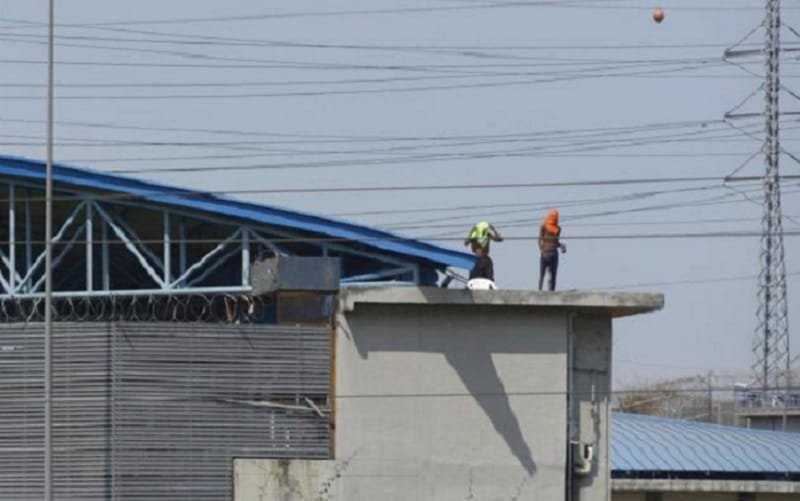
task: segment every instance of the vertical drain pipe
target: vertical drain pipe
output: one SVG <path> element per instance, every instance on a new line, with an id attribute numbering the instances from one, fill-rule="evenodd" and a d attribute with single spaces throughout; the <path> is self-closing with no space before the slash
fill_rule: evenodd
<path id="1" fill-rule="evenodd" d="M 566 479 L 565 492 L 565 501 L 573 501 L 573 464 L 574 460 L 572 443 L 577 430 L 575 419 L 574 406 L 574 380 L 573 376 L 574 354 L 575 337 L 574 330 L 574 320 L 577 315 L 573 312 L 568 312 L 567 317 L 566 370 L 567 368 L 566 381 L 567 392 L 566 397 L 567 434 L 566 447 L 567 448 L 565 475 Z"/>

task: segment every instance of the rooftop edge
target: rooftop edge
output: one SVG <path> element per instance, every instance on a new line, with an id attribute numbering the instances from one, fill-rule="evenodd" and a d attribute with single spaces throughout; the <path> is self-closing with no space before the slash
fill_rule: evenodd
<path id="1" fill-rule="evenodd" d="M 369 286 L 351 286 L 341 290 L 339 296 L 341 307 L 346 311 L 353 311 L 357 304 L 400 304 L 509 306 L 583 310 L 606 310 L 613 318 L 648 313 L 661 310 L 665 303 L 663 294 L 650 293 L 607 292 L 588 290 L 569 290 L 561 292 L 545 292 L 525 290 L 483 290 L 449 289 L 434 287 L 391 287 Z"/>

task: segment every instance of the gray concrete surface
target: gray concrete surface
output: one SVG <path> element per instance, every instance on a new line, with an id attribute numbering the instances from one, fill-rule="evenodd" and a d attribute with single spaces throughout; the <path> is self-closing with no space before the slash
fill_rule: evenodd
<path id="1" fill-rule="evenodd" d="M 336 493 L 340 473 L 336 462 L 331 460 L 235 459 L 233 467 L 233 489 L 235 501 L 324 501 L 337 498 Z"/>
<path id="2" fill-rule="evenodd" d="M 662 309 L 664 305 L 664 298 L 663 294 L 608 292 L 574 290 L 559 292 L 545 292 L 522 290 L 460 290 L 431 287 L 401 287 L 352 286 L 341 289 L 339 299 L 344 310 L 353 310 L 358 303 L 385 304 L 464 305 L 487 305 L 554 308 L 565 310 L 606 314 L 613 318 L 623 316 L 645 313 Z"/>
<path id="3" fill-rule="evenodd" d="M 283 482 L 290 486 L 303 485 L 309 493 L 335 470 L 335 480 L 328 486 L 326 499 L 359 500 L 564 500 L 570 490 L 574 501 L 608 501 L 610 494 L 608 471 L 608 392 L 610 388 L 611 320 L 615 317 L 653 311 L 664 306 L 662 295 L 584 292 L 542 293 L 526 291 L 474 291 L 408 287 L 349 287 L 341 291 L 335 322 L 334 413 L 332 417 L 335 455 L 331 466 L 309 468 L 291 465 L 251 468 L 238 480 L 257 485 L 266 493 L 270 488 L 258 475 L 294 480 Z M 591 443 L 596 451 L 588 475 L 571 479 L 568 452 L 570 439 Z M 570 402 L 567 397 L 570 385 L 574 392 Z M 236 501 L 252 501 L 238 496 Z"/>
<path id="4" fill-rule="evenodd" d="M 570 373 L 574 392 L 574 438 L 595 445 L 595 457 L 590 474 L 574 480 L 574 500 L 607 501 L 610 495 L 608 476 L 608 392 L 610 388 L 611 318 L 663 308 L 662 295 L 588 292 L 477 291 L 406 287 L 354 287 L 341 290 L 337 320 L 336 373 L 336 459 L 350 459 L 349 473 L 342 475 L 346 499 L 382 498 L 387 499 L 565 499 L 567 464 L 567 388 Z"/>
<path id="5" fill-rule="evenodd" d="M 589 475 L 574 477 L 573 486 L 576 501 L 608 501 L 610 494 L 610 485 L 608 481 L 610 474 L 609 445 L 610 423 L 609 414 L 609 396 L 611 389 L 611 357 L 612 321 L 607 315 L 601 314 L 591 315 L 586 314 L 574 316 L 570 323 L 570 334 L 572 338 L 571 380 L 573 414 L 576 418 L 576 438 L 584 443 L 595 444 L 595 458 L 593 470 Z"/>
<path id="6" fill-rule="evenodd" d="M 343 479 L 345 499 L 414 499 L 423 500 L 504 499 L 532 499 L 536 492 L 544 499 L 563 499 L 566 451 L 566 315 L 558 312 L 493 306 L 476 308 L 460 305 L 360 304 L 355 311 L 340 314 L 337 320 L 336 421 L 336 458 L 353 460 Z"/>

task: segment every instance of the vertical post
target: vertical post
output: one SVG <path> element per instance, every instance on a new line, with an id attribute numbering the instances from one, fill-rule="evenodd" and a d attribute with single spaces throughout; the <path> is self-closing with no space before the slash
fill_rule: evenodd
<path id="1" fill-rule="evenodd" d="M 52 210 L 53 182 L 54 93 L 54 0 L 49 0 L 47 87 L 47 130 L 45 192 L 45 317 L 44 340 L 44 442 L 44 484 L 43 501 L 53 501 L 52 474 L 52 364 Z"/>
<path id="2" fill-rule="evenodd" d="M 242 286 L 247 287 L 250 283 L 250 264 L 251 260 L 250 255 L 250 230 L 247 228 L 243 228 L 241 233 L 242 235 Z"/>
<path id="3" fill-rule="evenodd" d="M 32 221 L 30 201 L 30 189 L 26 190 L 25 203 L 25 272 L 24 277 L 31 268 L 33 260 L 32 237 Z M 28 290 L 29 286 L 27 286 Z"/>
<path id="4" fill-rule="evenodd" d="M 16 287 L 15 285 L 16 273 L 16 231 L 15 222 L 16 218 L 15 185 L 10 182 L 9 187 L 8 203 L 9 203 L 8 213 L 9 219 L 9 268 L 10 274 L 8 282 L 11 293 L 13 294 Z"/>
<path id="5" fill-rule="evenodd" d="M 163 211 L 163 262 L 164 266 L 163 271 L 163 279 L 166 289 L 171 282 L 171 231 L 170 216 L 168 211 Z"/>
<path id="6" fill-rule="evenodd" d="M 709 371 L 707 379 L 708 389 L 708 423 L 714 423 L 713 416 L 713 371 Z"/>
<path id="7" fill-rule="evenodd" d="M 250 283 L 250 228 L 242 228 L 242 286 L 247 287 Z"/>
<path id="8" fill-rule="evenodd" d="M 179 263 L 180 275 L 184 275 L 182 274 L 185 273 L 187 265 L 187 253 L 186 234 L 185 219 L 181 218 L 179 222 Z"/>
<path id="9" fill-rule="evenodd" d="M 110 251 L 109 246 L 108 223 L 102 218 L 101 234 L 102 270 L 103 280 L 103 284 L 102 286 L 104 291 L 110 291 L 111 287 L 110 282 Z"/>
<path id="10" fill-rule="evenodd" d="M 86 288 L 88 292 L 93 292 L 93 220 L 92 203 L 87 203 L 86 206 Z"/>
<path id="11" fill-rule="evenodd" d="M 567 372 L 566 377 L 566 385 L 567 389 L 565 402 L 566 406 L 566 433 L 567 441 L 566 445 L 565 500 L 570 501 L 574 500 L 573 487 L 573 459 L 572 441 L 577 440 L 578 434 L 576 419 L 576 408 L 574 392 L 574 376 L 573 372 L 575 335 L 574 332 L 574 322 L 576 314 L 573 312 L 568 312 L 566 318 L 567 335 L 566 344 L 566 368 Z"/>

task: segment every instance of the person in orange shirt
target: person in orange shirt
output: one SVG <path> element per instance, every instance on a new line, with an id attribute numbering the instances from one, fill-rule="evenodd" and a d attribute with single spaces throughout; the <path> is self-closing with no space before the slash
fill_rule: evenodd
<path id="1" fill-rule="evenodd" d="M 560 242 L 561 228 L 559 225 L 559 213 L 557 209 L 554 209 L 549 212 L 540 228 L 538 244 L 540 252 L 540 261 L 539 290 L 542 290 L 545 275 L 549 270 L 549 290 L 554 292 L 556 285 L 556 279 L 559 259 L 558 252 L 566 253 L 566 245 Z"/>

